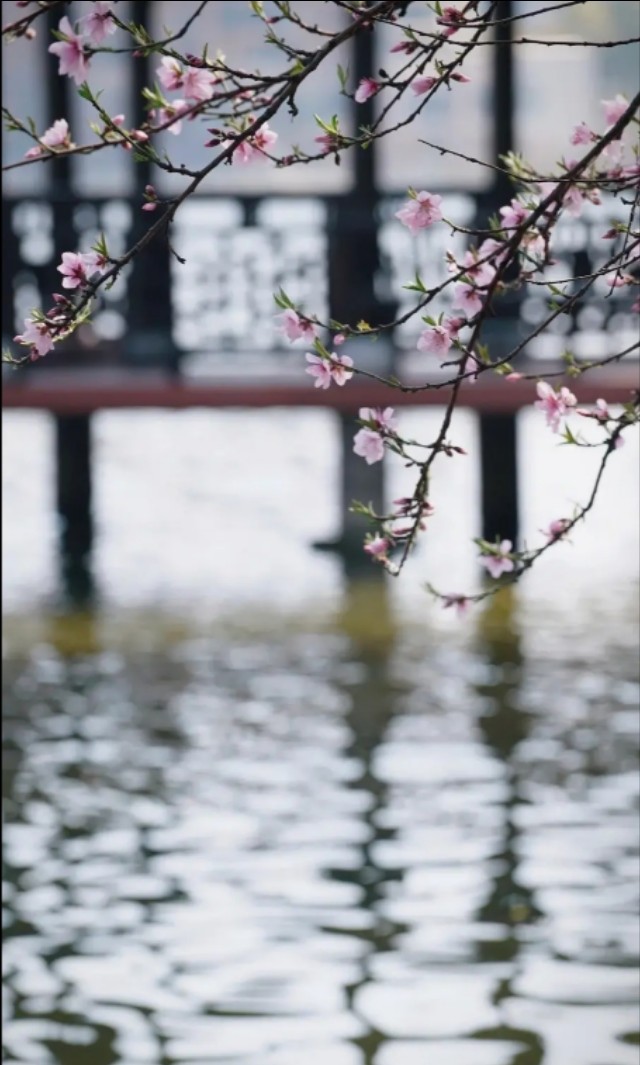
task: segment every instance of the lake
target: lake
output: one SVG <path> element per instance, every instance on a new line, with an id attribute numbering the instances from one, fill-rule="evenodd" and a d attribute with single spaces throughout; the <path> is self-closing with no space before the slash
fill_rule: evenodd
<path id="1" fill-rule="evenodd" d="M 96 609 L 68 613 L 57 599 L 50 423 L 42 414 L 12 413 L 3 418 L 4 701 L 3 1060 L 46 1065 L 638 1065 L 638 630 L 638 437 L 616 453 L 591 521 L 546 557 L 522 584 L 459 621 L 423 591 L 427 579 L 450 593 L 477 587 L 478 484 L 473 416 L 460 412 L 451 437 L 470 453 L 439 465 L 433 483 L 434 518 L 419 550 L 399 580 L 346 582 L 336 559 L 310 546 L 338 531 L 337 444 L 331 413 L 325 411 L 106 413 L 96 416 Z M 529 543 L 588 493 L 597 455 L 557 446 L 535 412 L 525 412 L 519 422 L 523 536 Z M 439 412 L 429 409 L 400 415 L 406 433 L 429 439 Z M 406 470 L 393 467 L 392 496 L 407 489 Z"/>

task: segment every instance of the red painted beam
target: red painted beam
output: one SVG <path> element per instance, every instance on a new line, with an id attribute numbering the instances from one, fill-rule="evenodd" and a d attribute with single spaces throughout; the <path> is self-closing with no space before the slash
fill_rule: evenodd
<path id="1" fill-rule="evenodd" d="M 355 413 L 360 407 L 395 406 L 445 406 L 450 396 L 450 387 L 417 392 L 402 392 L 378 383 L 356 378 L 343 388 L 333 386 L 328 390 L 315 389 L 307 377 L 259 379 L 253 376 L 213 379 L 172 378 L 149 371 L 104 371 L 46 370 L 22 376 L 19 370 L 3 380 L 2 404 L 5 409 L 25 409 L 44 410 L 57 414 L 77 414 L 109 409 L 269 408 L 274 407 L 317 407 Z M 536 398 L 534 381 L 506 381 L 486 373 L 476 383 L 464 382 L 458 405 L 483 413 L 510 413 L 531 405 Z M 628 402 L 640 387 L 640 365 L 628 364 L 591 371 L 578 380 L 566 382 L 582 403 L 592 403 L 601 396 L 611 403 Z"/>

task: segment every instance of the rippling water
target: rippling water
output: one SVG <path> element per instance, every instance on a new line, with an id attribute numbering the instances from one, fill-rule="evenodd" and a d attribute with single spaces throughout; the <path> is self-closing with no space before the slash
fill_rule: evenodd
<path id="1" fill-rule="evenodd" d="M 47 424 L 31 415 L 5 419 L 4 875 L 4 1060 L 48 1065 L 636 1065 L 638 1058 L 638 670 L 637 507 L 618 521 L 620 496 L 633 501 L 637 452 L 630 441 L 590 527 L 519 589 L 461 625 L 426 599 L 419 582 L 444 573 L 464 590 L 475 575 L 464 525 L 476 506 L 477 486 L 472 466 L 453 466 L 447 484 L 461 527 L 434 523 L 432 540 L 402 584 L 344 584 L 335 561 L 308 549 L 315 534 L 331 533 L 333 445 L 324 415 L 235 415 L 233 437 L 212 417 L 103 417 L 98 426 L 101 601 L 93 614 L 64 614 L 55 606 L 51 515 L 47 503 Z M 566 497 L 565 451 L 550 467 L 543 437 L 524 420 L 528 475 L 523 502 L 525 533 L 532 538 Z M 582 465 L 573 471 L 570 490 L 580 499 L 588 479 Z M 461 419 L 457 440 L 473 444 L 473 421 Z M 305 435 L 317 445 L 302 455 L 291 444 Z"/>

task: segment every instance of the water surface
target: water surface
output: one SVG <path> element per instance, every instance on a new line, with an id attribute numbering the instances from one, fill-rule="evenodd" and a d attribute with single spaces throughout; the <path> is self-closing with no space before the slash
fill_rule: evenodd
<path id="1" fill-rule="evenodd" d="M 638 1054 L 638 600 L 634 518 L 611 521 L 620 492 L 634 498 L 632 443 L 590 526 L 518 590 L 461 624 L 426 598 L 421 581 L 439 577 L 464 590 L 477 572 L 465 526 L 478 498 L 473 464 L 452 466 L 447 487 L 461 526 L 434 522 L 433 537 L 403 584 L 345 584 L 336 561 L 309 549 L 311 538 L 333 532 L 332 479 L 336 456 L 328 418 L 293 414 L 280 419 L 235 415 L 233 437 L 213 417 L 101 416 L 98 426 L 99 601 L 94 612 L 66 614 L 55 599 L 54 526 L 47 494 L 47 424 L 29 415 L 5 419 L 5 504 L 3 984 L 5 1060 L 42 1065 L 636 1065 Z M 528 475 L 523 500 L 525 534 L 533 538 L 567 498 L 565 451 L 549 465 L 546 438 L 524 419 Z M 569 491 L 579 497 L 589 478 L 583 467 L 574 469 Z M 463 418 L 457 439 L 472 446 L 475 427 Z M 307 452 L 291 445 L 314 439 Z"/>

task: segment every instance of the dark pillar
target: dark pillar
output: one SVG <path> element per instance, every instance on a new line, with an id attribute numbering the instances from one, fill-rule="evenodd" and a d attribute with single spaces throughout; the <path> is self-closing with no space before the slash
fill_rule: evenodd
<path id="1" fill-rule="evenodd" d="M 160 234 L 133 260 L 128 288 L 128 327 L 123 354 L 125 362 L 132 366 L 162 368 L 174 373 L 178 372 L 179 352 L 173 341 L 172 293 L 170 252 L 166 234 Z M 133 223 L 130 238 L 132 244 L 137 242 L 159 216 L 141 210 L 145 185 L 153 183 L 153 166 L 147 160 L 133 163 L 134 184 L 132 205 Z M 158 56 L 152 52 L 148 58 L 140 57 L 133 60 L 133 76 L 132 127 L 138 128 L 146 118 L 141 90 L 154 82 Z M 152 5 L 145 0 L 132 0 L 131 18 L 137 24 L 147 27 L 150 21 Z"/>
<path id="2" fill-rule="evenodd" d="M 516 414 L 482 414 L 480 420 L 482 519 L 482 537 L 493 542 L 496 537 L 510 539 L 515 546 L 518 539 L 517 437 Z M 512 41 L 512 24 L 507 21 L 513 14 L 512 0 L 499 0 L 493 17 L 500 23 L 495 27 L 496 41 L 493 50 L 493 156 L 495 161 L 515 147 L 514 126 L 514 61 Z M 503 298 L 495 303 L 495 317 L 486 323 L 483 329 L 483 341 L 487 343 L 492 359 L 503 357 L 515 346 L 519 319 L 519 302 L 517 298 Z M 509 202 L 514 193 L 507 175 L 497 174 L 495 182 L 481 209 L 480 225 L 486 225 L 487 215 L 497 214 L 499 207 Z"/>
<path id="3" fill-rule="evenodd" d="M 515 545 L 518 535 L 517 490 L 516 418 L 511 414 L 482 414 L 480 422 L 482 524 L 482 537 L 492 542 L 497 537 L 509 539 Z"/>
<path id="4" fill-rule="evenodd" d="M 380 299 L 375 287 L 380 268 L 377 229 L 376 143 L 366 149 L 358 149 L 353 152 L 354 186 L 352 192 L 332 204 L 329 225 L 329 297 L 331 318 L 341 322 L 356 323 L 362 319 L 375 326 L 393 318 L 393 305 Z M 349 511 L 354 499 L 373 505 L 377 512 L 383 512 L 385 505 L 385 477 L 384 462 L 369 466 L 353 453 L 353 437 L 360 427 L 357 419 L 358 411 L 338 414 L 341 444 L 341 485 L 342 531 L 337 543 L 327 545 L 340 551 L 348 573 L 371 568 L 371 561 L 363 551 L 364 536 L 370 527 L 366 519 Z M 357 366 L 385 375 L 393 372 L 393 347 L 389 336 L 382 336 L 375 342 L 357 340 L 350 348 Z M 362 78 L 376 76 L 374 31 L 370 28 L 359 32 L 353 43 L 354 86 L 358 85 Z M 375 117 L 374 99 L 361 105 L 353 104 L 353 123 L 355 128 L 372 125 Z"/>
<path id="5" fill-rule="evenodd" d="M 74 602 L 85 601 L 91 596 L 93 589 L 91 574 L 91 555 L 93 539 L 91 457 L 91 430 L 90 415 L 58 415 L 55 420 L 56 490 L 56 505 L 60 526 L 60 567 L 64 590 Z"/>

